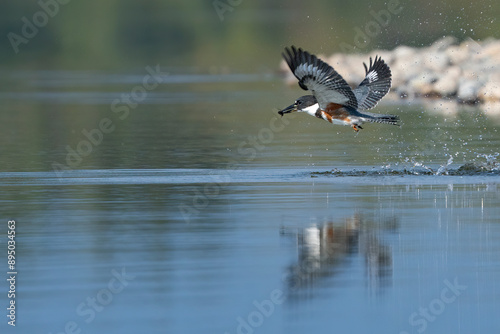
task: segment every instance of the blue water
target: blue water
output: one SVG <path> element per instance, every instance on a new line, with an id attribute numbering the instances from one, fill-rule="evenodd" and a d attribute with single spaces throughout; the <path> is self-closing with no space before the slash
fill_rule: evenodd
<path id="1" fill-rule="evenodd" d="M 372 124 L 356 135 L 348 128 L 334 127 L 303 115 L 294 116 L 287 126 L 253 147 L 250 139 L 270 134 L 264 130 L 276 116 L 273 107 L 287 104 L 286 96 L 276 100 L 281 92 L 280 79 L 253 78 L 233 82 L 237 96 L 225 101 L 226 90 L 209 103 L 205 114 L 192 114 L 199 102 L 154 100 L 172 88 L 195 95 L 212 87 L 201 84 L 162 87 L 121 122 L 113 118 L 117 128 L 75 166 L 62 171 L 52 169 L 54 161 L 64 165 L 69 146 L 75 149 L 85 138 L 80 131 L 95 128 L 103 117 L 110 117 L 110 99 L 89 106 L 78 100 L 29 98 L 24 101 L 0 97 L 14 113 L 1 115 L 4 166 L 0 172 L 0 202 L 5 236 L 9 219 L 17 221 L 17 324 L 14 330 L 5 319 L 0 325 L 2 333 L 195 333 L 309 333 L 320 332 L 361 333 L 494 333 L 499 331 L 500 291 L 500 212 L 497 123 L 479 110 L 464 110 L 452 115 L 436 113 L 422 105 L 381 105 L 399 115 L 406 124 L 401 128 Z M 120 83 L 100 78 L 111 91 L 129 91 L 133 80 Z M 266 108 L 259 111 L 250 104 L 252 95 L 262 95 Z M 3 305 L 7 307 L 7 281 L 0 284 Z M 237 100 L 246 104 L 241 110 L 233 109 Z M 217 83 L 228 89 L 227 82 Z"/>

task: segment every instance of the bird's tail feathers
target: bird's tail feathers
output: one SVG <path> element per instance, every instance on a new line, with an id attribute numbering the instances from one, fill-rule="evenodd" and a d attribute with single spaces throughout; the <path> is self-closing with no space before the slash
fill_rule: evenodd
<path id="1" fill-rule="evenodd" d="M 381 114 L 367 113 L 363 113 L 363 119 L 365 122 L 380 123 L 387 124 L 398 125 L 399 117 L 395 115 Z"/>

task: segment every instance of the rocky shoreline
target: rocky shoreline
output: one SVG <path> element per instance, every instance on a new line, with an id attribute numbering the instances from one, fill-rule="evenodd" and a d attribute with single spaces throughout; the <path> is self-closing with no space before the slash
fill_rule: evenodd
<path id="1" fill-rule="evenodd" d="M 317 55 L 333 67 L 353 86 L 359 85 L 364 76 L 363 62 L 369 63 L 369 57 L 381 56 L 391 68 L 393 78 L 391 91 L 389 97 L 404 99 L 427 98 L 441 98 L 467 104 L 488 104 L 500 102 L 500 40 L 492 39 L 477 42 L 472 40 L 467 40 L 459 44 L 454 37 L 444 37 L 428 47 L 416 48 L 405 46 L 399 46 L 392 51 L 384 50 L 375 50 L 367 54 L 344 54 L 338 53 L 328 57 Z M 296 84 L 296 80 L 290 72 L 284 60 L 281 64 L 281 68 L 287 75 L 287 83 Z"/>

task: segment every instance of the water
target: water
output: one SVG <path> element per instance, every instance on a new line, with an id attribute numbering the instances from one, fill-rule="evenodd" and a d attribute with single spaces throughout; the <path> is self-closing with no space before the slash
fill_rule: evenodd
<path id="1" fill-rule="evenodd" d="M 139 93 L 146 72 L 108 75 L 100 73 L 40 72 L 28 80 L 22 72 L 6 72 L 1 100 L 5 110 L 0 115 L 1 150 L 0 197 L 5 235 L 9 218 L 17 222 L 17 331 L 28 333 L 60 333 L 80 330 L 84 333 L 294 333 L 315 332 L 382 333 L 494 333 L 500 329 L 497 317 L 500 307 L 500 211 L 498 157 L 500 143 L 499 118 L 472 107 L 384 102 L 376 110 L 401 116 L 403 127 L 367 124 L 358 135 L 347 127 L 332 126 L 306 115 L 277 116 L 276 109 L 290 104 L 301 92 L 283 85 L 280 78 L 268 75 L 204 75 L 173 69 L 160 85 L 146 92 L 139 104 L 112 103 L 123 94 Z M 1 332 L 15 332 L 3 319 Z M 6 281 L 0 285 L 6 306 Z"/>

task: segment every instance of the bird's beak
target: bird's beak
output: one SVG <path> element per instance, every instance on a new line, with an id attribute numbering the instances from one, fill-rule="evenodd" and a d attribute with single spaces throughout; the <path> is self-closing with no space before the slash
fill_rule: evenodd
<path id="1" fill-rule="evenodd" d="M 290 113 L 296 111 L 297 111 L 297 109 L 295 105 L 293 104 L 280 111 L 278 113 L 282 116 L 286 113 Z"/>

